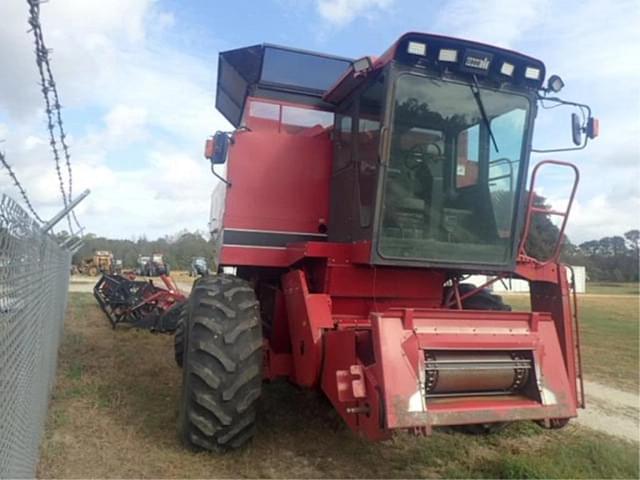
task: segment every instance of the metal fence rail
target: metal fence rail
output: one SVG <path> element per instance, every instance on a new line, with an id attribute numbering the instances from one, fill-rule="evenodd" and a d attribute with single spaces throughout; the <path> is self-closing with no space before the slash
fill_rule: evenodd
<path id="1" fill-rule="evenodd" d="M 43 234 L 40 226 L 17 204 L 9 196 L 3 195 L 0 204 L 0 478 L 33 477 L 35 474 L 46 416 L 49 396 L 55 377 L 58 347 L 60 342 L 67 299 L 71 252 L 59 247 L 51 236 Z"/>

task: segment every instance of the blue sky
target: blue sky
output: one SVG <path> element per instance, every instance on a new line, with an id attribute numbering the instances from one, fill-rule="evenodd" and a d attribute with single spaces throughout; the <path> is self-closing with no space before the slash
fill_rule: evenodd
<path id="1" fill-rule="evenodd" d="M 491 0 L 484 1 L 342 0 L 186 1 L 170 0 L 52 0 L 40 7 L 47 45 L 53 49 L 53 66 L 58 82 L 73 155 L 75 192 L 91 187 L 93 193 L 78 210 L 89 231 L 115 237 L 155 236 L 174 233 L 185 228 L 206 230 L 210 193 L 216 182 L 202 156 L 204 137 L 228 125 L 213 108 L 218 51 L 265 42 L 275 43 L 351 57 L 380 54 L 403 32 L 415 30 L 463 37 L 517 50 L 545 61 L 549 72 L 560 74 L 567 83 L 561 96 L 590 104 L 601 121 L 602 135 L 586 151 L 552 156 L 576 162 L 583 172 L 577 204 L 568 231 L 574 242 L 638 228 L 640 205 L 640 50 L 640 7 L 637 1 Z M 30 37 L 26 32 L 26 3 L 22 0 L 4 0 L 0 6 L 0 15 L 7 27 L 0 30 L 0 138 L 6 141 L 1 145 L 44 216 L 53 214 L 61 204 L 46 138 Z M 537 145 L 557 145 L 570 142 L 568 111 L 540 113 L 535 139 Z M 542 193 L 558 205 L 562 203 L 562 182 L 551 174 L 542 185 Z M 15 193 L 3 174 L 0 183 L 3 192 Z"/>

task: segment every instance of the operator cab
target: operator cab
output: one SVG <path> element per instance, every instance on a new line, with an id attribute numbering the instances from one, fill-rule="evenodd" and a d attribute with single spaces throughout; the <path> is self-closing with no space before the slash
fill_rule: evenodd
<path id="1" fill-rule="evenodd" d="M 512 268 L 515 258 L 520 207 L 522 203 L 537 92 L 541 87 L 545 72 L 542 62 L 523 55 L 477 43 L 431 35 L 410 33 L 404 36 L 378 60 L 363 59 L 355 62 L 335 86 L 325 94 L 323 99 L 336 105 L 329 241 L 372 241 L 372 263 L 426 265 L 454 267 L 458 264 L 499 270 Z"/>
<path id="2" fill-rule="evenodd" d="M 564 84 L 558 76 L 551 76 L 544 87 L 545 69 L 543 62 L 521 54 L 480 43 L 427 34 L 407 33 L 378 59 L 364 58 L 356 60 L 266 44 L 222 52 L 219 58 L 216 106 L 235 128 L 233 132 L 219 132 L 207 142 L 205 157 L 211 160 L 213 174 L 222 180 L 213 203 L 225 207 L 212 209 L 211 230 L 222 252 L 221 262 L 233 265 L 255 262 L 270 266 L 287 265 L 286 247 L 295 243 L 324 241 L 355 245 L 360 263 L 492 272 L 513 271 L 526 221 L 525 189 L 530 151 L 562 151 L 585 148 L 588 139 L 596 137 L 598 125 L 588 106 L 547 96 L 560 90 Z M 538 102 L 553 102 L 579 108 L 583 116 L 572 115 L 572 130 L 575 147 L 551 150 L 531 150 L 531 140 Z M 226 180 L 214 171 L 213 165 L 225 163 L 229 155 Z M 261 249 L 253 261 L 244 255 L 246 248 Z"/>

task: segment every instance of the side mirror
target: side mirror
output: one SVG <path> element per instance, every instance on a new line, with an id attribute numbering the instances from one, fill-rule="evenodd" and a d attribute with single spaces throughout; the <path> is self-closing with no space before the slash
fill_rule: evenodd
<path id="1" fill-rule="evenodd" d="M 578 114 L 573 112 L 571 116 L 572 130 L 572 139 L 574 144 L 578 146 L 582 145 L 582 131 L 583 133 L 581 122 Z"/>
<path id="2" fill-rule="evenodd" d="M 226 133 L 218 131 L 213 137 L 206 140 L 205 147 L 205 158 L 209 159 L 212 164 L 224 164 L 226 161 L 227 153 L 230 141 L 229 137 Z"/>
<path id="3" fill-rule="evenodd" d="M 599 119 L 593 117 L 589 117 L 587 122 L 586 133 L 588 138 L 590 139 L 594 139 L 599 136 Z"/>
<path id="4" fill-rule="evenodd" d="M 564 100 L 556 97 L 549 97 L 545 95 L 539 95 L 538 98 L 545 109 L 556 111 L 554 107 L 563 106 L 568 106 L 580 111 L 571 114 L 571 135 L 574 146 L 559 148 L 531 148 L 532 152 L 539 153 L 562 152 L 572 151 L 584 149 L 587 145 L 590 139 L 595 139 L 599 134 L 599 123 L 598 119 L 593 117 L 591 109 L 588 105 Z M 555 118 L 557 122 L 565 122 L 564 112 Z M 560 87 L 561 80 L 557 77 L 551 83 L 556 83 L 555 88 Z M 546 106 L 547 102 L 553 104 L 552 106 Z M 553 90 L 550 84 L 548 92 Z"/>

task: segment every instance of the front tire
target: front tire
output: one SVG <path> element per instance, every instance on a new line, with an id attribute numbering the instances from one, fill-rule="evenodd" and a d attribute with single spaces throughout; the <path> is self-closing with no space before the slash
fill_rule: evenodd
<path id="1" fill-rule="evenodd" d="M 569 418 L 553 418 L 549 419 L 548 423 L 543 420 L 535 421 L 541 427 L 547 429 L 555 430 L 560 429 L 566 427 L 571 419 Z"/>
<path id="2" fill-rule="evenodd" d="M 258 305 L 254 291 L 246 281 L 232 275 L 219 275 L 210 277 L 204 277 L 195 282 L 189 303 L 187 322 L 184 326 L 183 380 L 181 409 L 179 418 L 182 439 L 187 447 L 197 450 L 224 451 L 241 447 L 255 435 L 256 405 L 261 393 L 262 373 L 262 336 Z"/>
<path id="3" fill-rule="evenodd" d="M 463 309 L 480 310 L 507 311 L 511 311 L 511 307 L 503 302 L 503 298 L 498 295 L 493 294 L 490 290 L 484 288 L 472 296 L 467 298 L 462 301 L 462 305 Z M 477 288 L 472 284 L 463 284 L 465 283 L 459 285 L 459 289 L 461 296 Z"/>

